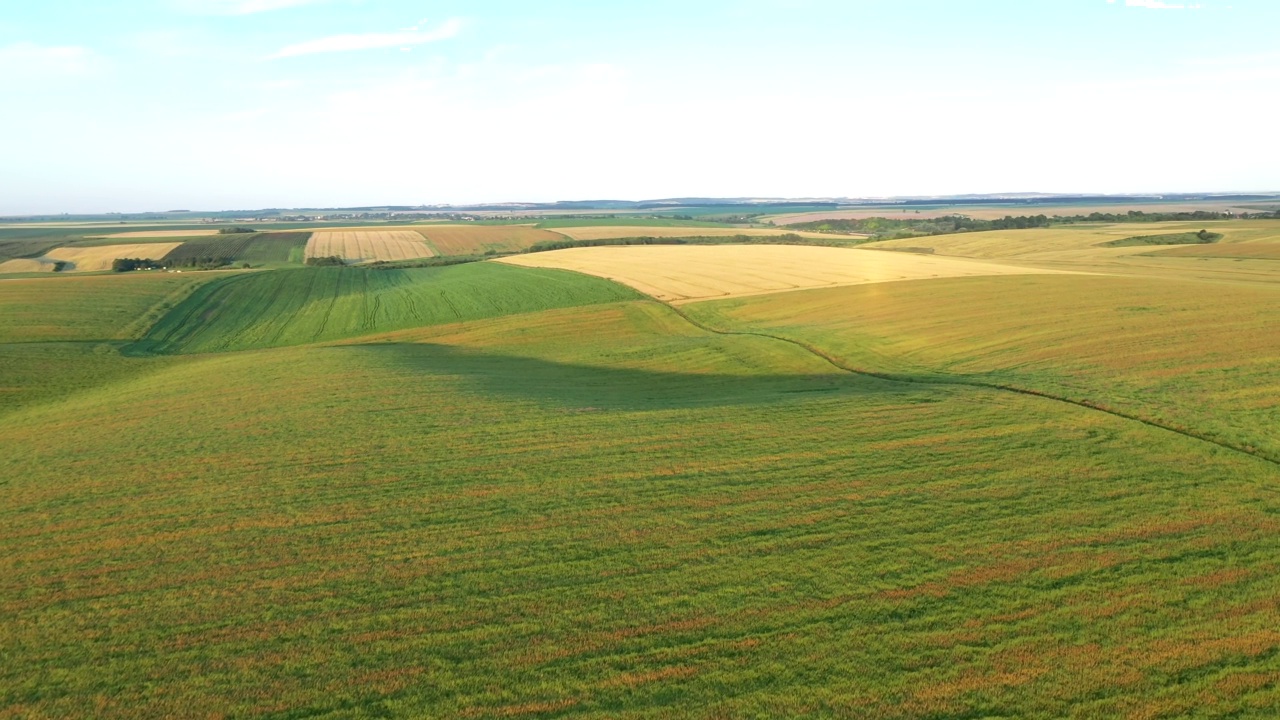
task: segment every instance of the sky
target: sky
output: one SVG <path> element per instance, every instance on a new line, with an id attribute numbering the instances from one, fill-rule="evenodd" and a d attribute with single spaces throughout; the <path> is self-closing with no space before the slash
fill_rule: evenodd
<path id="1" fill-rule="evenodd" d="M 199 210 L 686 197 L 867 197 L 1012 192 L 1125 193 L 1280 190 L 1280 145 L 1275 140 L 1280 98 L 1280 2 L 1273 0 L 540 0 L 44 0 L 0 0 L 0 214 Z"/>

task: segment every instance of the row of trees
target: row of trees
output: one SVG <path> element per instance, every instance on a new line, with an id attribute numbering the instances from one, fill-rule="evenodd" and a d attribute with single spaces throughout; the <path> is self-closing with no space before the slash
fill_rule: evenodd
<path id="1" fill-rule="evenodd" d="M 138 270 L 151 270 L 180 268 L 185 269 L 208 270 L 220 268 L 229 264 L 225 259 L 213 257 L 196 257 L 192 256 L 173 259 L 167 259 L 156 260 L 148 258 L 121 258 L 112 261 L 112 270 L 116 272 L 128 272 Z M 246 269 L 252 266 L 245 262 L 242 267 Z"/>
<path id="2" fill-rule="evenodd" d="M 338 256 L 325 256 L 323 257 L 312 257 L 306 258 L 305 263 L 308 266 L 326 267 L 337 266 L 346 266 L 346 261 Z"/>
<path id="3" fill-rule="evenodd" d="M 112 270 L 115 272 L 128 272 L 138 270 L 164 269 L 166 267 L 162 262 L 151 259 L 133 258 L 119 258 L 112 261 Z"/>
<path id="4" fill-rule="evenodd" d="M 992 220 L 975 219 L 959 215 L 928 219 L 890 218 L 878 217 L 872 218 L 825 220 L 789 226 L 801 230 L 837 234 L 866 234 L 877 240 L 996 230 L 1043 228 L 1056 224 L 1091 223 L 1146 223 L 1180 221 L 1220 221 L 1226 219 L 1280 219 L 1280 211 L 1237 215 L 1227 212 L 1203 211 L 1179 212 L 1147 212 L 1134 210 L 1123 213 L 1092 212 L 1088 214 L 1050 217 L 1043 214 L 1031 216 L 1009 216 Z"/>

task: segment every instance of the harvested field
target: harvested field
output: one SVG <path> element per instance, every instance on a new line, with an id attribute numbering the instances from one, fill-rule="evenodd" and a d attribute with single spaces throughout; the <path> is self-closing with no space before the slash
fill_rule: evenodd
<path id="1" fill-rule="evenodd" d="M 95 271 L 110 270 L 114 260 L 122 258 L 146 258 L 158 260 L 164 257 L 183 243 L 144 243 L 142 244 L 125 244 L 96 247 L 63 247 L 52 250 L 40 260 L 62 261 L 68 263 L 64 271 Z"/>
<path id="2" fill-rule="evenodd" d="M 40 259 L 15 259 L 1 262 L 0 263 L 0 274 L 28 273 L 39 272 L 49 272 L 53 271 L 55 266 L 52 261 Z"/>
<path id="3" fill-rule="evenodd" d="M 1228 222 L 1209 223 L 1197 222 L 1136 223 L 1063 225 L 1045 228 L 986 231 L 880 241 L 866 247 L 892 249 L 908 246 L 931 246 L 937 254 L 988 259 L 1038 260 L 1042 257 L 1056 258 L 1063 252 L 1079 254 L 1079 258 L 1104 258 L 1122 254 L 1150 252 L 1152 246 L 1110 247 L 1106 244 L 1139 236 L 1192 233 L 1205 229 L 1224 236 L 1223 242 L 1265 239 L 1268 228 L 1260 223 Z"/>
<path id="4" fill-rule="evenodd" d="M 441 255 L 448 256 L 482 254 L 487 251 L 504 252 L 520 251 L 540 242 L 564 240 L 562 234 L 527 225 L 444 225 L 417 229 Z"/>
<path id="5" fill-rule="evenodd" d="M 419 233 L 409 230 L 388 230 L 384 231 L 335 231 L 317 232 L 312 235 L 306 246 L 306 257 L 339 257 L 351 263 L 406 260 L 431 257 L 436 254 Z"/>
<path id="6" fill-rule="evenodd" d="M 851 249 L 782 245 L 723 245 L 715 246 L 615 246 L 578 248 L 506 258 L 499 261 L 524 266 L 566 269 L 604 277 L 631 286 L 658 299 L 676 303 L 764 294 L 791 290 L 933 278 L 1048 273 L 1052 271 L 913 254 L 864 251 Z"/>
<path id="7" fill-rule="evenodd" d="M 90 237 L 118 239 L 172 238 L 199 237 L 221 234 L 218 229 L 192 229 L 188 230 L 149 230 L 110 234 Z"/>
<path id="8" fill-rule="evenodd" d="M 563 227 L 557 231 L 575 240 L 602 240 L 638 237 L 670 238 L 693 237 L 776 237 L 790 234 L 809 239 L 818 239 L 834 241 L 842 237 L 863 237 L 865 236 L 792 231 L 785 229 L 703 227 L 611 226 Z"/>
<path id="9" fill-rule="evenodd" d="M 1280 260 L 1280 243 L 1256 242 L 1240 243 L 1201 245 L 1180 247 L 1148 253 L 1153 256 L 1170 257 L 1210 257 L 1217 258 L 1250 259 Z"/>

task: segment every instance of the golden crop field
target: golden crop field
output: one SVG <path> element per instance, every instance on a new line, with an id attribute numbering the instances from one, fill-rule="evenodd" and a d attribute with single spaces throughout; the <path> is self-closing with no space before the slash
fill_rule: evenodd
<path id="1" fill-rule="evenodd" d="M 114 260 L 125 258 L 152 259 L 159 260 L 183 243 L 164 243 L 122 244 L 97 247 L 62 247 L 51 250 L 41 260 L 68 262 L 65 272 L 82 271 L 97 271 L 110 270 Z"/>
<path id="2" fill-rule="evenodd" d="M 1193 245 L 1170 248 L 1147 253 L 1153 256 L 1164 257 L 1225 258 L 1280 260 L 1280 242 L 1235 242 L 1233 243 L 1217 243 L 1205 245 Z"/>
<path id="3" fill-rule="evenodd" d="M 556 231 L 575 240 L 604 240 L 637 237 L 671 238 L 692 237 L 734 237 L 738 236 L 759 237 L 776 237 L 788 234 L 811 239 L 819 239 L 831 241 L 845 236 L 820 233 L 792 231 L 785 229 L 706 227 L 627 226 L 560 227 Z"/>
<path id="4" fill-rule="evenodd" d="M 505 258 L 500 261 L 521 266 L 572 270 L 606 278 L 625 284 L 661 300 L 678 303 L 709 299 L 747 296 L 810 288 L 878 283 L 918 279 L 1057 272 L 917 254 L 865 251 L 853 249 L 784 245 L 650 245 L 577 248 Z"/>
<path id="5" fill-rule="evenodd" d="M 540 242 L 564 240 L 564 235 L 527 225 L 438 225 L 416 228 L 441 256 L 478 255 L 491 250 L 497 252 L 513 252 L 522 250 Z"/>
<path id="6" fill-rule="evenodd" d="M 0 274 L 7 274 L 41 272 L 48 272 L 53 270 L 55 266 L 52 261 L 41 259 L 12 259 L 0 263 Z"/>
<path id="7" fill-rule="evenodd" d="M 382 230 L 378 231 L 325 231 L 313 233 L 306 246 L 306 258 L 339 257 L 352 263 L 406 260 L 435 256 L 434 250 L 425 243 L 422 236 L 412 230 Z"/>
<path id="8" fill-rule="evenodd" d="M 891 240 L 871 244 L 866 247 L 887 249 L 926 247 L 941 255 L 994 259 L 1069 261 L 1083 261 L 1114 258 L 1118 256 L 1147 254 L 1160 250 L 1160 246 L 1100 247 L 1104 243 L 1131 237 L 1181 233 L 1209 229 L 1224 236 L 1220 242 L 1208 247 L 1220 247 L 1239 242 L 1280 241 L 1280 223 L 1261 221 L 1232 221 L 1228 222 L 1180 222 L 1093 224 L 1071 225 L 1019 230 L 1004 230 Z"/>

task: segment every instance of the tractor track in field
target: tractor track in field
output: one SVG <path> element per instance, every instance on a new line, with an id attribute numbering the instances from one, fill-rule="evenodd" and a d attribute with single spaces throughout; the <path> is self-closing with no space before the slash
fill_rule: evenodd
<path id="1" fill-rule="evenodd" d="M 761 331 L 720 329 L 693 318 L 679 307 L 650 297 L 654 301 L 666 306 L 688 323 L 706 332 L 724 336 L 751 336 L 779 341 L 801 348 L 842 372 L 892 382 L 921 385 L 976 387 L 1048 400 L 1102 413 L 1175 434 L 1269 463 L 1280 469 L 1280 459 L 1257 449 L 1237 445 L 1188 429 L 1166 424 L 1134 414 L 1084 400 L 1078 400 L 1038 390 L 1003 384 L 955 379 L 924 379 L 853 367 L 818 347 L 806 342 Z"/>

